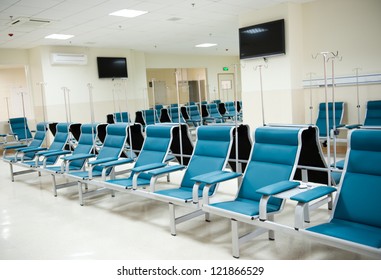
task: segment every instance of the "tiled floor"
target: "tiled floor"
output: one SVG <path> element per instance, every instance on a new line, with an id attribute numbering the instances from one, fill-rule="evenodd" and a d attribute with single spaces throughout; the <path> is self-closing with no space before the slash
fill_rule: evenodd
<path id="1" fill-rule="evenodd" d="M 39 177 L 35 174 L 29 174 L 16 177 L 15 182 L 11 182 L 8 164 L 0 160 L 0 260 L 79 260 L 83 259 L 92 260 L 171 260 L 216 260 L 221 259 L 232 260 L 231 249 L 230 221 L 221 217 L 212 216 L 212 221 L 208 223 L 200 217 L 177 226 L 177 236 L 172 236 L 169 231 L 168 206 L 163 203 L 123 193 L 116 193 L 115 197 L 106 195 L 88 200 L 84 206 L 79 206 L 77 187 L 59 190 L 57 198 L 53 196 L 51 175 L 44 173 Z M 336 259 L 368 259 L 367 257 L 319 244 L 299 236 L 293 236 L 278 232 L 275 241 L 268 241 L 266 234 L 239 247 L 242 260 L 259 259 L 263 260 Z M 294 204 L 286 204 L 285 210 L 277 218 L 277 222 L 292 225 Z M 215 199 L 228 198 L 236 190 L 235 183 L 220 185 L 220 193 Z M 312 221 L 320 222 L 328 218 L 330 211 L 323 207 L 312 213 Z M 175 186 L 180 181 L 181 173 L 172 177 L 171 185 Z M 160 188 L 168 188 L 168 184 L 161 181 Z"/>

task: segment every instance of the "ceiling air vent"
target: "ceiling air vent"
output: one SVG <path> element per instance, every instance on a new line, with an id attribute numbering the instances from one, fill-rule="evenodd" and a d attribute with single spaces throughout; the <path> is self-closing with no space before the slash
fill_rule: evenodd
<path id="1" fill-rule="evenodd" d="M 37 19 L 21 17 L 11 21 L 9 24 L 10 26 L 15 27 L 25 27 L 36 28 L 44 26 L 51 23 L 51 21 L 50 20 L 42 19 Z"/>

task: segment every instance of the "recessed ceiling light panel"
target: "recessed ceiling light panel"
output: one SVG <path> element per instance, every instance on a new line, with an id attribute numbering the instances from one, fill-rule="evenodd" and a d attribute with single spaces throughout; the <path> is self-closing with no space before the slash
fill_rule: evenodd
<path id="1" fill-rule="evenodd" d="M 51 34 L 49 35 L 44 37 L 47 39 L 51 39 L 64 40 L 69 39 L 73 37 L 74 37 L 74 35 L 60 34 Z"/>
<path id="2" fill-rule="evenodd" d="M 202 48 L 206 48 L 215 46 L 218 44 L 212 43 L 202 43 L 204 44 L 199 44 L 194 47 Z"/>
<path id="3" fill-rule="evenodd" d="M 132 10 L 128 9 L 123 9 L 111 13 L 108 15 L 117 16 L 132 18 L 135 17 L 148 13 L 147 11 Z"/>

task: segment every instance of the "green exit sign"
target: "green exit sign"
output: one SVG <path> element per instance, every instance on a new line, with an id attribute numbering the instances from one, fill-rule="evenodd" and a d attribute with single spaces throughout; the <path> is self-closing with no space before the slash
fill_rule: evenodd
<path id="1" fill-rule="evenodd" d="M 227 67 L 223 67 L 223 71 L 229 71 L 229 68 Z"/>

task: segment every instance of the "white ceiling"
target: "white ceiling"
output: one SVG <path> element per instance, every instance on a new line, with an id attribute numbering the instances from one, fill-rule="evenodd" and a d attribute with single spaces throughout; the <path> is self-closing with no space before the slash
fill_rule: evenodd
<path id="1" fill-rule="evenodd" d="M 148 52 L 177 53 L 181 54 L 238 55 L 238 15 L 289 1 L 285 0 L 0 0 L 0 48 L 14 48 L 27 49 L 42 45 L 57 45 L 95 47 L 125 48 Z M 136 18 L 126 18 L 109 16 L 109 13 L 125 8 L 148 11 L 148 13 Z M 10 26 L 10 22 L 19 18 L 40 19 L 52 21 L 44 26 L 32 26 L 18 25 Z M 44 37 L 53 33 L 73 34 L 74 37 L 65 41 L 45 39 Z M 195 45 L 201 43 L 217 43 L 217 47 L 207 48 L 195 48 Z M 290 2 L 308 2 L 312 0 L 294 0 Z"/>

